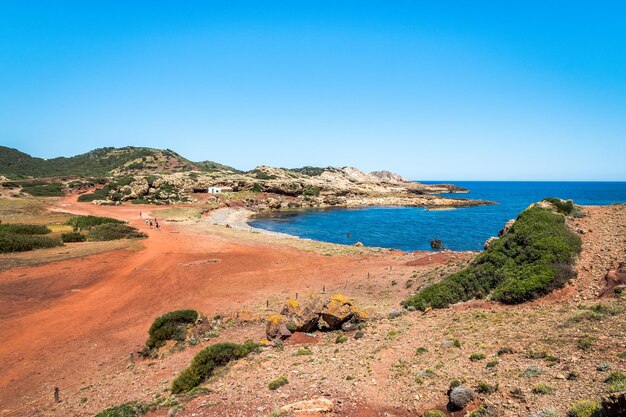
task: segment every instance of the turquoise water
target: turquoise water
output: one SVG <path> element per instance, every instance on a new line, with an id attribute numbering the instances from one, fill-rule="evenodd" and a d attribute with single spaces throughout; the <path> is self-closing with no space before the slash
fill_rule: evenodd
<path id="1" fill-rule="evenodd" d="M 626 182 L 483 182 L 439 181 L 453 183 L 470 190 L 470 194 L 455 194 L 450 196 L 494 201 L 500 204 L 490 206 L 472 207 L 441 211 L 431 211 L 420 208 L 381 207 L 314 209 L 276 212 L 249 222 L 252 226 L 264 229 L 322 241 L 345 244 L 361 242 L 365 245 L 400 249 L 408 251 L 417 250 L 430 250 L 430 240 L 440 238 L 446 247 L 453 250 L 481 250 L 485 241 L 491 236 L 495 236 L 507 220 L 514 218 L 530 204 L 546 197 L 557 197 L 574 200 L 577 204 L 590 205 L 604 205 L 616 203 L 626 203 Z"/>

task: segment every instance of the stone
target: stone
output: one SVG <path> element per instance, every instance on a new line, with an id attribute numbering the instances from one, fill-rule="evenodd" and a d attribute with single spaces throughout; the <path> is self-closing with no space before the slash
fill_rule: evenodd
<path id="1" fill-rule="evenodd" d="M 317 398 L 309 400 L 301 401 L 294 403 L 286 405 L 280 408 L 281 413 L 320 413 L 331 412 L 334 407 L 334 403 L 332 400 L 325 398 Z"/>
<path id="2" fill-rule="evenodd" d="M 393 309 L 388 312 L 387 317 L 390 319 L 394 319 L 403 315 L 404 314 L 404 310 L 398 309 Z"/>
<path id="3" fill-rule="evenodd" d="M 339 330 L 343 324 L 352 318 L 356 314 L 362 314 L 356 308 L 352 300 L 341 294 L 335 294 L 329 298 L 328 302 L 324 306 L 321 313 L 321 317 L 326 325 L 331 330 Z"/>
<path id="4" fill-rule="evenodd" d="M 322 311 L 324 304 L 319 297 L 310 295 L 301 300 L 289 300 L 285 305 L 281 311 L 281 314 L 287 318 L 287 328 L 293 328 L 293 331 L 308 333 L 314 331 L 317 327 L 320 315 Z"/>
<path id="5" fill-rule="evenodd" d="M 282 315 L 274 315 L 269 317 L 268 317 L 266 325 L 266 335 L 269 340 L 276 339 L 280 339 L 282 340 L 288 338 L 292 333 L 287 327 L 287 318 Z"/>
<path id="6" fill-rule="evenodd" d="M 462 410 L 470 403 L 474 400 L 476 396 L 472 389 L 463 386 L 459 386 L 452 389 L 449 393 L 449 404 L 451 409 L 455 411 Z"/>
<path id="7" fill-rule="evenodd" d="M 496 237 L 491 237 L 487 239 L 484 244 L 484 250 L 487 250 L 494 241 L 498 240 L 498 238 Z"/>
<path id="8" fill-rule="evenodd" d="M 352 246 L 358 247 L 362 247 L 365 245 L 361 242 L 357 242 Z"/>
<path id="9" fill-rule="evenodd" d="M 354 335 L 354 339 L 360 339 L 364 337 L 364 332 L 360 331 L 356 331 Z"/>
<path id="10" fill-rule="evenodd" d="M 620 417 L 626 415 L 626 392 L 622 392 L 620 393 L 614 393 L 607 396 L 602 399 L 601 406 L 604 414 L 603 415 L 607 417 Z"/>
<path id="11" fill-rule="evenodd" d="M 515 222 L 515 219 L 512 219 L 508 221 L 507 222 L 503 228 L 498 234 L 498 237 L 501 237 L 507 234 L 509 234 L 508 233 Z"/>

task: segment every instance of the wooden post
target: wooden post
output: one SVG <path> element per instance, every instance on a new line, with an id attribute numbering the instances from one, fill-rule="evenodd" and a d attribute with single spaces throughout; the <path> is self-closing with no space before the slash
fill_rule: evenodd
<path id="1" fill-rule="evenodd" d="M 266 300 L 266 308 L 269 308 L 269 300 Z"/>
<path id="2" fill-rule="evenodd" d="M 370 279 L 370 272 L 367 273 L 367 278 Z"/>
<path id="3" fill-rule="evenodd" d="M 134 365 L 134 352 L 131 352 L 129 357 L 130 363 L 130 365 Z"/>
<path id="4" fill-rule="evenodd" d="M 60 402 L 59 389 L 58 387 L 54 387 L 54 399 L 55 403 L 59 403 Z"/>
<path id="5" fill-rule="evenodd" d="M 324 284 L 323 289 L 323 291 L 321 292 L 326 293 L 325 286 Z"/>
<path id="6" fill-rule="evenodd" d="M 298 297 L 298 293 L 295 294 L 295 298 L 297 301 Z"/>

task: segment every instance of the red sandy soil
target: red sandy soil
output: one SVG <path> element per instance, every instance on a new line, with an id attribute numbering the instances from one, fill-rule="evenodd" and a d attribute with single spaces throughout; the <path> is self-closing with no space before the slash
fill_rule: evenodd
<path id="1" fill-rule="evenodd" d="M 100 367 L 105 367 L 138 350 L 145 340 L 148 327 L 156 316 L 178 308 L 194 308 L 209 315 L 238 310 L 247 303 L 268 299 L 273 296 L 309 292 L 321 285 L 335 286 L 360 272 L 379 271 L 392 265 L 399 270 L 411 268 L 391 253 L 360 256 L 327 256 L 282 246 L 262 245 L 198 232 L 161 221 L 162 230 L 148 229 L 139 216 L 139 211 L 150 212 L 154 207 L 129 206 L 111 207 L 76 202 L 76 197 L 69 197 L 57 205 L 59 209 L 71 213 L 109 216 L 124 220 L 148 233 L 144 249 L 136 252 L 120 250 L 88 257 L 32 267 L 19 268 L 0 272 L 0 326 L 3 340 L 0 346 L 0 411 L 14 409 L 41 395 L 51 395 L 54 386 L 66 386 L 77 383 Z"/>

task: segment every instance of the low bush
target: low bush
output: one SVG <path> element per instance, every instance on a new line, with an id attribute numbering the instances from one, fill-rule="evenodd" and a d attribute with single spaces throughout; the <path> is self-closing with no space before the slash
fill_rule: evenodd
<path id="1" fill-rule="evenodd" d="M 275 390 L 289 383 L 288 380 L 286 376 L 280 376 L 274 380 L 269 383 L 268 388 L 271 390 Z"/>
<path id="2" fill-rule="evenodd" d="M 62 246 L 63 244 L 60 239 L 46 236 L 36 235 L 24 235 L 18 234 L 0 233 L 0 253 L 7 253 L 28 251 L 36 249 L 50 248 L 55 247 Z"/>
<path id="3" fill-rule="evenodd" d="M 82 242 L 86 241 L 86 236 L 78 232 L 68 232 L 70 233 L 65 233 L 61 235 L 61 240 L 65 243 Z"/>
<path id="4" fill-rule="evenodd" d="M 18 235 L 44 235 L 50 233 L 51 231 L 49 228 L 43 225 L 23 224 L 0 224 L 0 233 L 4 233 Z"/>
<path id="5" fill-rule="evenodd" d="M 122 239 L 138 239 L 148 237 L 145 233 L 140 232 L 134 227 L 123 224 L 111 223 L 110 223 L 92 227 L 87 234 L 87 240 L 92 241 L 106 241 Z"/>
<path id="6" fill-rule="evenodd" d="M 548 394 L 552 394 L 554 391 L 553 386 L 552 388 L 549 384 L 541 383 L 534 386 L 533 385 L 532 392 L 535 394 L 544 395 Z"/>
<path id="7" fill-rule="evenodd" d="M 139 402 L 130 402 L 124 404 L 107 409 L 97 414 L 95 417 L 137 417 L 142 416 L 150 411 L 151 411 L 151 407 Z"/>
<path id="8" fill-rule="evenodd" d="M 258 351 L 258 345 L 252 341 L 246 341 L 244 344 L 220 343 L 210 346 L 198 353 L 194 358 L 190 366 L 183 371 L 174 381 L 172 387 L 172 393 L 176 394 L 188 391 L 197 386 L 213 373 L 215 368 L 225 365 L 231 361 L 242 358 L 253 352 Z"/>
<path id="9" fill-rule="evenodd" d="M 423 415 L 423 417 L 445 417 L 445 413 L 439 410 L 432 410 L 425 412 Z"/>
<path id="10" fill-rule="evenodd" d="M 497 353 L 498 356 L 501 356 L 507 354 L 511 354 L 513 353 L 513 349 L 507 346 L 500 348 Z"/>
<path id="11" fill-rule="evenodd" d="M 33 196 L 46 197 L 55 197 L 64 196 L 65 194 L 63 191 L 63 184 L 59 183 L 33 182 L 22 183 L 22 191 L 27 193 Z"/>
<path id="12" fill-rule="evenodd" d="M 617 371 L 615 372 L 611 372 L 609 376 L 605 381 L 605 383 L 610 384 L 610 392 L 619 392 L 626 391 L 626 375 L 621 372 Z"/>
<path id="13" fill-rule="evenodd" d="M 188 309 L 186 310 L 178 310 L 167 313 L 156 318 L 148 331 L 149 337 L 145 345 L 150 349 L 155 349 L 161 347 L 169 340 L 183 341 L 185 338 L 186 329 L 189 324 L 194 324 L 198 317 L 197 311 Z"/>
<path id="14" fill-rule="evenodd" d="M 124 224 L 125 222 L 112 218 L 106 217 L 102 217 L 87 215 L 89 216 L 76 216 L 72 217 L 66 221 L 66 224 L 72 226 L 76 229 L 89 229 L 95 226 L 106 224 Z"/>
<path id="15" fill-rule="evenodd" d="M 480 353 L 474 353 L 468 358 L 472 361 L 479 361 L 485 359 L 486 357 L 484 354 Z"/>
<path id="16" fill-rule="evenodd" d="M 483 381 L 479 381 L 477 387 L 477 391 L 482 394 L 491 394 L 497 391 L 499 387 L 498 384 L 492 385 L 488 383 Z"/>
<path id="17" fill-rule="evenodd" d="M 535 206 L 522 212 L 508 233 L 494 242 L 465 269 L 449 276 L 441 281 L 427 287 L 403 302 L 404 306 L 424 310 L 428 308 L 444 308 L 458 302 L 487 297 L 506 303 L 514 304 L 534 299 L 562 286 L 574 276 L 575 272 L 571 266 L 581 247 L 581 239 L 568 229 L 561 214 Z"/>
<path id="18" fill-rule="evenodd" d="M 572 200 L 562 200 L 558 198 L 545 198 L 543 201 L 547 202 L 553 205 L 556 209 L 558 213 L 566 214 L 567 215 L 571 214 L 574 210 L 575 206 Z"/>
<path id="19" fill-rule="evenodd" d="M 567 417 L 602 417 L 602 409 L 601 405 L 599 401 L 579 400 L 572 404 L 570 408 L 567 413 Z"/>

